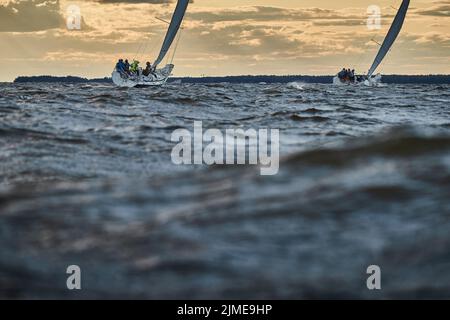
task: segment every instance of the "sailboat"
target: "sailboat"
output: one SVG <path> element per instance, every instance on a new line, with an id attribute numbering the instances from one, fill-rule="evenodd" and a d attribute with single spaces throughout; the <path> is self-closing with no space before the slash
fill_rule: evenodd
<path id="1" fill-rule="evenodd" d="M 366 85 L 374 85 L 378 84 L 381 80 L 381 74 L 374 75 L 376 70 L 386 56 L 389 51 L 397 38 L 401 30 L 404 23 L 409 6 L 411 0 L 403 0 L 403 1 L 384 40 L 376 56 L 374 61 L 367 74 L 358 76 L 345 74 L 340 73 L 334 77 L 333 82 L 335 84 L 348 84 L 357 83 L 355 84 L 363 83 Z"/>
<path id="2" fill-rule="evenodd" d="M 175 39 L 180 28 L 190 0 L 178 0 L 177 4 L 159 54 L 152 67 L 152 72 L 146 76 L 142 74 L 142 69 L 135 73 L 125 72 L 116 67 L 112 74 L 112 79 L 114 84 L 121 87 L 139 87 L 160 86 L 166 83 L 174 68 L 172 63 L 168 64 L 161 68 L 157 68 L 167 55 L 172 44 Z"/>

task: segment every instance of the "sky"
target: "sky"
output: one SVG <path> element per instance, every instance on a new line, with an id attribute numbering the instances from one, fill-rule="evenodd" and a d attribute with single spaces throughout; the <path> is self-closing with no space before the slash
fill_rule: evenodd
<path id="1" fill-rule="evenodd" d="M 261 74 L 302 74 L 317 75 L 334 74 L 344 67 L 354 68 L 361 73 L 367 72 L 378 49 L 378 43 L 382 41 L 402 0 L 193 0 L 188 9 L 174 59 L 176 76 L 207 76 Z M 110 76 L 116 60 L 121 57 L 131 59 L 136 58 L 142 62 L 155 61 L 168 25 L 157 18 L 170 20 L 176 2 L 167 0 L 0 0 L 0 81 L 11 81 L 19 75 L 74 75 L 90 78 Z M 378 71 L 387 74 L 450 74 L 450 0 L 412 0 L 404 27 L 397 41 Z M 80 30 L 71 30 L 67 28 L 68 8 L 74 5 L 80 9 Z M 368 6 L 379 6 L 381 15 L 381 29 L 368 28 Z"/>

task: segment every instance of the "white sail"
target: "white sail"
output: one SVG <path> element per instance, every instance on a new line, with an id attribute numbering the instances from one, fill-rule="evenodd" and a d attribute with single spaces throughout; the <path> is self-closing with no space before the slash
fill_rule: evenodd
<path id="1" fill-rule="evenodd" d="M 403 0 L 402 4 L 397 14 L 381 47 L 368 73 L 368 77 L 370 78 L 382 61 L 392 46 L 400 32 L 402 28 L 410 2 L 410 0 Z"/>
<path id="2" fill-rule="evenodd" d="M 157 59 L 154 63 L 155 67 L 160 64 L 168 52 L 175 38 L 183 20 L 188 4 L 190 0 L 178 0 L 178 2 L 171 21 L 159 55 Z"/>

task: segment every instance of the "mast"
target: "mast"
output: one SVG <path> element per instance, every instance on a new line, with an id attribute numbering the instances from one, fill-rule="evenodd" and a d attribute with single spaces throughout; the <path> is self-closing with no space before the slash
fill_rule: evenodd
<path id="1" fill-rule="evenodd" d="M 190 0 L 178 0 L 178 2 L 172 17 L 167 33 L 162 46 L 158 57 L 154 63 L 154 67 L 160 64 L 168 52 L 177 34 L 183 20 L 188 4 Z"/>
<path id="2" fill-rule="evenodd" d="M 368 72 L 368 77 L 370 78 L 387 54 L 394 43 L 400 32 L 402 28 L 408 9 L 411 0 L 403 0 L 403 1 L 386 36 L 382 45 L 371 67 Z"/>

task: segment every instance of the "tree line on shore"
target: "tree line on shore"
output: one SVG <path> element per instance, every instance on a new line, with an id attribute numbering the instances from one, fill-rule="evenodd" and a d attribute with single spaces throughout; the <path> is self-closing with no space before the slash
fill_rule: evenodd
<path id="1" fill-rule="evenodd" d="M 203 77 L 174 77 L 169 79 L 169 82 L 196 83 L 283 83 L 298 82 L 311 83 L 319 83 L 323 84 L 332 83 L 333 76 L 319 76 L 297 75 L 276 76 L 274 75 L 244 75 L 242 76 Z M 450 75 L 384 75 L 382 79 L 382 83 L 403 84 L 450 84 Z M 47 76 L 22 76 L 15 79 L 13 83 L 101 83 L 113 83 L 110 77 L 91 79 L 73 76 L 58 77 L 45 75 Z"/>

